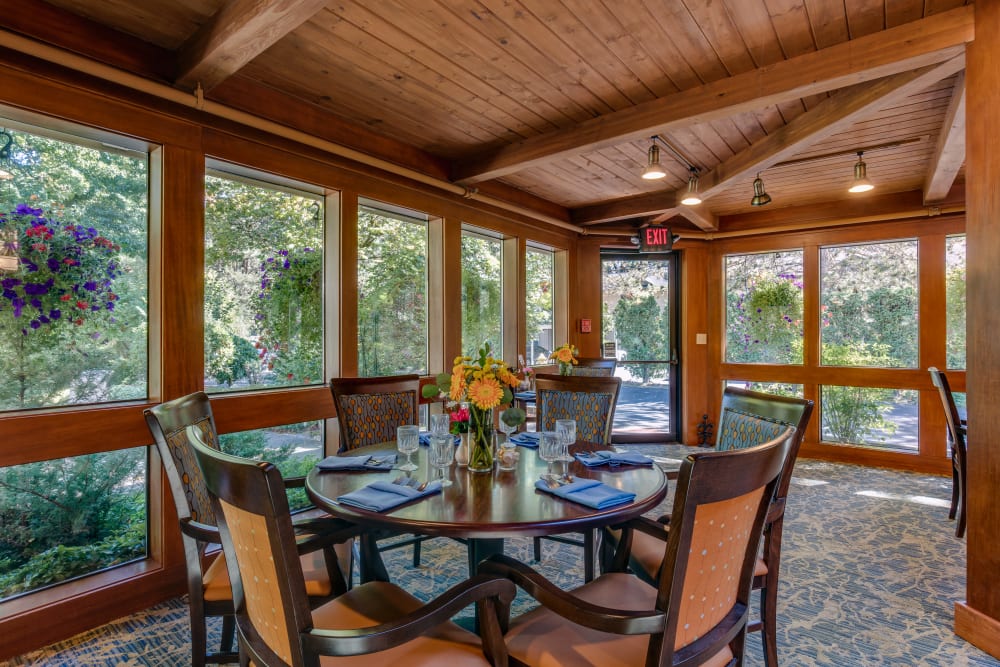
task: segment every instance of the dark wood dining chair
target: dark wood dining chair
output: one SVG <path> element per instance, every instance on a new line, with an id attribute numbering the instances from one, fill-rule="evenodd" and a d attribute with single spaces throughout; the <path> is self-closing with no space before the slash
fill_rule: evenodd
<path id="1" fill-rule="evenodd" d="M 418 410 L 420 390 L 420 377 L 414 374 L 407 375 L 356 378 L 352 377 L 333 378 L 330 382 L 340 433 L 340 452 L 345 452 L 362 447 L 396 441 L 396 430 L 399 425 L 418 425 Z M 374 578 L 386 580 L 388 576 L 383 565 L 377 557 L 378 551 L 385 551 L 409 546 L 413 547 L 413 567 L 420 566 L 422 542 L 430 538 L 426 536 L 414 535 L 405 538 L 380 543 L 377 548 L 365 549 L 366 559 L 358 564 L 367 573 L 364 578 Z M 362 538 L 365 542 L 377 538 L 391 538 L 390 534 L 366 535 Z"/>
<path id="2" fill-rule="evenodd" d="M 433 665 L 507 665 L 497 618 L 507 614 L 516 590 L 510 582 L 496 576 L 478 575 L 453 587 L 426 604 L 389 582 L 366 582 L 317 608 L 310 610 L 280 475 L 273 465 L 230 456 L 194 442 L 195 455 L 201 466 L 219 523 L 233 591 L 241 655 L 258 666 L 359 665 L 383 664 L 398 667 Z M 476 604 L 482 638 L 450 621 L 452 616 L 471 604 Z M 328 662 L 320 656 L 337 657 Z"/>
<path id="3" fill-rule="evenodd" d="M 956 537 L 963 537 L 966 529 L 967 423 L 960 416 L 946 374 L 934 367 L 929 367 L 932 382 L 938 391 L 944 411 L 951 454 L 953 481 L 952 497 L 949 512 L 949 519 L 957 519 L 956 528 Z"/>
<path id="4" fill-rule="evenodd" d="M 208 396 L 201 391 L 144 410 L 144 415 L 167 477 L 176 508 L 185 553 L 192 643 L 192 665 L 199 667 L 207 663 L 237 662 L 238 655 L 233 651 L 234 613 L 232 591 L 224 557 L 221 553 L 212 561 L 205 560 L 209 547 L 221 545 L 217 521 L 201 471 L 195 460 L 191 438 L 197 437 L 208 446 L 218 449 L 218 436 Z M 308 579 L 307 591 L 316 604 L 346 591 L 348 583 L 342 572 L 350 574 L 352 549 L 349 541 L 358 531 L 357 527 L 331 517 L 301 521 L 297 531 Z M 219 652 L 208 653 L 206 617 L 223 617 L 222 641 Z M 283 481 L 283 488 L 301 486 L 301 479 Z"/>
<path id="5" fill-rule="evenodd" d="M 586 377 L 590 376 L 605 377 L 610 377 L 614 376 L 617 362 L 613 359 L 595 358 L 577 357 L 577 363 L 572 370 L 572 375 Z"/>
<path id="6" fill-rule="evenodd" d="M 748 625 L 748 632 L 761 631 L 765 665 L 777 667 L 776 614 L 785 506 L 796 459 L 814 407 L 812 400 L 774 395 L 728 386 L 724 391 L 716 447 L 718 451 L 734 450 L 758 445 L 769 440 L 786 427 L 793 426 L 795 430 L 765 522 L 763 551 L 756 563 L 752 587 L 759 592 L 759 618 Z M 612 570 L 620 570 L 628 566 L 639 576 L 649 581 L 655 581 L 662 563 L 662 545 L 670 519 L 668 515 L 655 521 L 641 518 L 632 524 L 632 528 L 643 527 L 632 536 L 626 560 L 621 553 L 616 554 L 617 561 L 609 562 L 611 549 L 621 538 L 619 531 L 609 530 L 603 533 L 602 565 Z"/>
<path id="7" fill-rule="evenodd" d="M 608 572 L 572 591 L 564 591 L 527 566 L 505 556 L 494 556 L 480 564 L 479 573 L 505 575 L 542 605 L 510 621 L 500 618 L 511 663 L 530 666 L 571 665 L 582 667 L 616 665 L 742 665 L 749 610 L 750 588 L 765 519 L 795 429 L 789 427 L 768 443 L 751 448 L 690 454 L 681 464 L 669 527 L 660 554 L 661 567 L 654 584 L 626 572 Z"/>
<path id="8" fill-rule="evenodd" d="M 577 441 L 601 444 L 610 444 L 614 413 L 621 387 L 621 379 L 609 376 L 579 376 L 539 375 L 536 380 L 537 431 L 551 431 L 555 429 L 555 421 L 561 419 L 575 419 Z M 582 547 L 584 555 L 584 581 L 591 581 L 595 574 L 595 530 L 587 529 L 577 536 L 553 535 L 533 538 L 534 561 L 541 561 L 543 539 Z"/>

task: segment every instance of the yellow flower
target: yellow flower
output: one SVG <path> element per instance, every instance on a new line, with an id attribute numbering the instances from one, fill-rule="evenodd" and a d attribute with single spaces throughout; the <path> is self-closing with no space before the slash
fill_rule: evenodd
<path id="1" fill-rule="evenodd" d="M 510 371 L 506 366 L 498 367 L 497 373 L 497 377 L 500 382 L 506 384 L 511 387 L 516 387 L 520 381 L 515 374 Z"/>
<path id="2" fill-rule="evenodd" d="M 450 388 L 449 397 L 452 401 L 459 401 L 463 399 L 465 393 L 466 385 L 464 370 L 463 366 L 456 366 L 453 371 Z"/>
<path id="3" fill-rule="evenodd" d="M 558 350 L 556 354 L 556 360 L 561 363 L 570 363 L 574 362 L 572 350 L 564 347 Z"/>
<path id="4" fill-rule="evenodd" d="M 470 401 L 477 407 L 484 409 L 494 408 L 499 405 L 503 395 L 503 390 L 495 378 L 491 377 L 473 380 L 468 389 L 468 396 Z"/>

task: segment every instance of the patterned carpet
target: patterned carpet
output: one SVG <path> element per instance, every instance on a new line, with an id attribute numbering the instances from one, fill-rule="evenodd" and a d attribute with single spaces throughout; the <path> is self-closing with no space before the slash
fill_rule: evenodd
<path id="1" fill-rule="evenodd" d="M 965 542 L 954 537 L 954 524 L 946 519 L 951 479 L 808 460 L 798 461 L 787 510 L 778 615 L 779 658 L 784 666 L 884 666 L 999 667 L 999 662 L 957 637 L 952 631 L 954 601 L 964 599 Z M 96 665 L 172 667 L 188 664 L 186 608 L 182 599 L 175 599 L 66 641 L 9 661 L 5 665 Z M 465 576 L 465 554 L 462 545 L 442 539 L 425 542 L 422 567 L 411 568 L 409 548 L 386 552 L 387 565 L 398 583 L 427 600 Z M 582 581 L 578 549 L 546 541 L 540 571 L 568 589 Z M 631 446 L 648 454 L 677 458 L 686 448 L 673 446 Z M 749 635 L 746 665 L 756 667 L 763 664 L 758 635 Z M 507 552 L 520 560 L 530 561 L 530 541 L 511 540 Z M 520 595 L 515 608 L 526 609 L 532 602 Z"/>

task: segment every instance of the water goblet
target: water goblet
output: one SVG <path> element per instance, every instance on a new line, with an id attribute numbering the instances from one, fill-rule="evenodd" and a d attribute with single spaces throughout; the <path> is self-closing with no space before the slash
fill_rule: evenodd
<path id="1" fill-rule="evenodd" d="M 418 450 L 419 446 L 419 427 L 415 425 L 402 425 L 397 427 L 397 446 L 399 451 L 407 456 L 406 464 L 401 465 L 399 469 L 408 472 L 417 470 L 417 465 L 413 463 L 411 459 L 412 453 Z"/>
<path id="2" fill-rule="evenodd" d="M 450 434 L 446 433 L 442 435 L 436 434 L 431 434 L 429 452 L 431 465 L 438 469 L 440 476 L 440 483 L 442 487 L 451 486 L 452 482 L 447 475 L 447 471 L 451 464 L 454 457 L 455 449 L 453 437 Z"/>
<path id="3" fill-rule="evenodd" d="M 555 428 L 561 445 L 560 460 L 565 463 L 566 471 L 566 477 L 569 477 L 568 470 L 570 461 L 572 461 L 572 457 L 569 452 L 569 446 L 575 443 L 576 439 L 576 421 L 573 419 L 559 419 L 555 421 Z"/>
<path id="4" fill-rule="evenodd" d="M 450 427 L 450 416 L 447 412 L 442 414 L 434 414 L 430 416 L 430 433 L 433 435 L 448 435 Z"/>
<path id="5" fill-rule="evenodd" d="M 547 463 L 547 472 L 542 477 L 543 479 L 550 480 L 555 478 L 552 465 L 555 461 L 559 460 L 561 452 L 561 444 L 557 432 L 546 431 L 540 434 L 538 452 L 541 459 Z"/>

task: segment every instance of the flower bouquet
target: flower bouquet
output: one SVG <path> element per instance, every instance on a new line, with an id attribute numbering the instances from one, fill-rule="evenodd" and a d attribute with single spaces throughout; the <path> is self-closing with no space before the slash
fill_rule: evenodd
<path id="1" fill-rule="evenodd" d="M 578 363 L 576 358 L 578 351 L 576 347 L 568 342 L 555 349 L 548 358 L 557 362 L 559 367 L 559 374 L 567 376 L 572 374 L 572 367 Z"/>
<path id="2" fill-rule="evenodd" d="M 510 403 L 513 397 L 512 388 L 516 387 L 519 381 L 515 373 L 511 371 L 503 360 L 492 357 L 490 344 L 485 342 L 477 357 L 459 356 L 455 358 L 451 375 L 444 373 L 437 376 L 436 383 L 426 385 L 422 391 L 426 398 L 432 398 L 445 393 L 452 403 L 468 402 L 468 430 L 471 440 L 468 467 L 475 472 L 491 472 L 493 465 L 493 410 L 501 404 Z"/>

